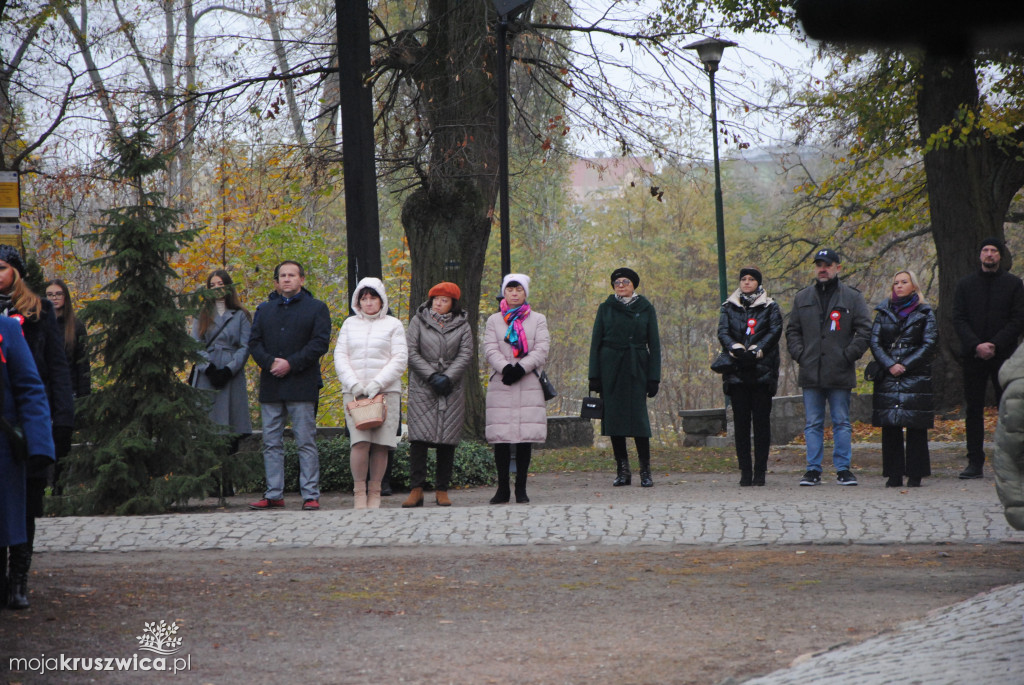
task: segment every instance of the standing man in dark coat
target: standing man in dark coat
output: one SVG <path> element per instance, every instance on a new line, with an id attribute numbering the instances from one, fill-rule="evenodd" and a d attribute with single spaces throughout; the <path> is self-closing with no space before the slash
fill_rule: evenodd
<path id="1" fill-rule="evenodd" d="M 650 440 L 651 432 L 646 399 L 655 397 L 659 390 L 661 363 L 660 337 L 655 309 L 648 299 L 634 292 L 641 280 L 634 270 L 623 267 L 613 271 L 610 279 L 614 292 L 599 306 L 593 327 L 589 363 L 589 389 L 601 393 L 605 403 L 605 410 L 602 422 L 602 435 L 610 436 L 618 472 L 613 486 L 631 485 L 631 476 L 625 438 L 633 436 L 638 455 L 642 487 L 653 487 L 650 465 Z"/>
<path id="2" fill-rule="evenodd" d="M 786 331 L 788 353 L 800 365 L 798 383 L 802 389 L 806 416 L 805 427 L 807 470 L 800 482 L 802 486 L 820 485 L 824 449 L 823 442 L 825 404 L 829 406 L 833 429 L 833 464 L 837 472 L 837 482 L 841 485 L 856 486 L 858 481 L 851 471 L 852 435 L 849 410 L 851 392 L 857 383 L 855 364 L 867 349 L 872 323 L 868 306 L 861 292 L 839 281 L 840 258 L 832 249 L 824 248 L 814 254 L 815 283 L 801 290 L 796 294 Z"/>
<path id="3" fill-rule="evenodd" d="M 999 369 L 1015 350 L 1024 327 L 1024 284 L 1021 279 L 1004 270 L 1003 263 L 1008 261 L 1007 248 L 1001 240 L 991 237 L 981 243 L 980 254 L 981 268 L 958 282 L 955 292 L 953 322 L 960 341 L 964 383 L 965 424 L 968 466 L 958 475 L 962 479 L 983 478 L 984 450 L 984 409 L 987 386 L 990 380 L 995 390 L 997 403 L 1002 391 L 998 378 Z"/>
<path id="4" fill-rule="evenodd" d="M 320 359 L 328 350 L 332 324 L 327 306 L 304 288 L 305 277 L 302 265 L 287 259 L 274 268 L 276 290 L 256 309 L 249 340 L 249 352 L 261 370 L 259 396 L 263 428 L 264 456 L 267 484 L 264 498 L 248 506 L 260 510 L 284 507 L 284 462 L 283 433 L 286 420 L 290 416 L 299 454 L 300 484 L 304 510 L 319 510 L 319 461 L 315 438 L 315 418 L 320 389 L 323 385 L 320 369 Z"/>

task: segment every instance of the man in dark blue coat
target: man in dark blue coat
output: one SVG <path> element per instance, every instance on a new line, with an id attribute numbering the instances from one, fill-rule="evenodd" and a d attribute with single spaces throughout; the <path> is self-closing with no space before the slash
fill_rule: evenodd
<path id="1" fill-rule="evenodd" d="M 984 450 L 984 410 L 987 385 L 991 380 L 998 403 L 1002 390 L 998 377 L 1000 367 L 1014 352 L 1024 328 L 1024 285 L 1020 278 L 1009 273 L 1002 267 L 1008 260 L 1006 245 L 996 237 L 982 241 L 980 252 L 981 268 L 958 281 L 955 292 L 953 322 L 961 344 L 960 358 L 963 368 L 966 440 L 968 466 L 958 475 L 962 479 L 983 478 Z"/>
<path id="2" fill-rule="evenodd" d="M 320 389 L 323 384 L 320 369 L 320 359 L 328 350 L 331 331 L 330 315 L 327 306 L 304 288 L 305 278 L 302 264 L 286 259 L 274 269 L 275 291 L 257 308 L 251 328 L 249 352 L 261 369 L 259 397 L 263 428 L 264 457 L 267 485 L 264 498 L 248 506 L 258 510 L 283 508 L 284 468 L 283 432 L 286 420 L 290 417 L 299 453 L 300 487 L 304 510 L 319 510 L 319 461 L 315 438 L 315 418 Z"/>

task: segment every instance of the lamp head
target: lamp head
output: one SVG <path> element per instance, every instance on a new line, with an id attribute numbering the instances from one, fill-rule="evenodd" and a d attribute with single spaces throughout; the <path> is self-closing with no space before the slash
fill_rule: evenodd
<path id="1" fill-rule="evenodd" d="M 704 65 L 706 70 L 710 73 L 717 71 L 718 65 L 722 57 L 725 47 L 736 46 L 736 42 L 714 38 L 707 38 L 684 46 L 685 49 L 692 49 L 696 51 L 700 60 Z"/>

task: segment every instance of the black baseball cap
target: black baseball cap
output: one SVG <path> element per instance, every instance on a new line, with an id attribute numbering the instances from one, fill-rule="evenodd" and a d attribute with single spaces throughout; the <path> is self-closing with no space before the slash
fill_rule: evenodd
<path id="1" fill-rule="evenodd" d="M 822 261 L 832 264 L 837 264 L 841 263 L 841 260 L 836 252 L 828 248 L 823 248 L 814 253 L 813 262 Z"/>

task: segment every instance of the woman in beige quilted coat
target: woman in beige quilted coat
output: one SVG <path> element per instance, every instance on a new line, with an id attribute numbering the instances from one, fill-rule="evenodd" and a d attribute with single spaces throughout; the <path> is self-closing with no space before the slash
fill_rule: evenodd
<path id="1" fill-rule="evenodd" d="M 435 502 L 440 506 L 451 506 L 447 492 L 451 477 L 455 450 L 460 440 L 463 426 L 465 390 L 463 379 L 472 357 L 473 337 L 467 313 L 459 307 L 461 292 L 456 283 L 442 282 L 430 288 L 426 302 L 420 306 L 410 322 L 407 332 L 409 377 L 408 412 L 408 432 L 410 443 L 410 495 L 402 505 L 407 508 L 423 506 L 426 475 L 427 448 L 436 447 Z"/>
<path id="2" fill-rule="evenodd" d="M 516 503 L 527 503 L 526 482 L 531 456 L 532 443 L 543 443 L 546 439 L 547 419 L 544 396 L 538 376 L 546 364 L 550 341 L 546 318 L 541 314 L 531 310 L 528 301 L 530 278 L 523 274 L 508 274 L 503 278 L 501 309 L 487 320 L 484 338 L 484 351 L 490 373 L 486 399 L 486 439 L 493 444 L 499 486 L 490 504 L 508 503 L 510 499 L 509 474 L 511 447 L 515 445 L 517 466 L 515 487 Z"/>

